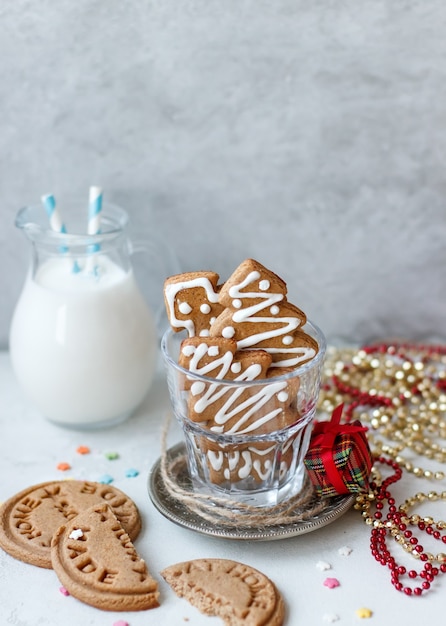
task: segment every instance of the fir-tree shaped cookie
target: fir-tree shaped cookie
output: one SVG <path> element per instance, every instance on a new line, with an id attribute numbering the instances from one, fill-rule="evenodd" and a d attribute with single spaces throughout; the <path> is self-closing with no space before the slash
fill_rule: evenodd
<path id="1" fill-rule="evenodd" d="M 210 335 L 236 339 L 238 349 L 256 348 L 266 350 L 272 357 L 272 367 L 297 367 L 315 356 L 318 350 L 317 342 L 300 328 L 306 323 L 306 314 L 286 299 L 287 290 L 285 282 L 274 273 L 253 259 L 247 259 L 236 269 L 220 290 L 219 301 L 225 308 L 213 323 L 210 329 Z"/>

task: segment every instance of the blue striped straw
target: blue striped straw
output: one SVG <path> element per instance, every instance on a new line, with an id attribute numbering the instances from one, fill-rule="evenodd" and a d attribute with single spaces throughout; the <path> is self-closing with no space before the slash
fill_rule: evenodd
<path id="1" fill-rule="evenodd" d="M 89 204 L 88 227 L 88 234 L 92 235 L 96 234 L 100 232 L 100 226 L 102 206 L 102 188 L 95 186 L 91 186 L 89 192 Z M 99 249 L 99 245 L 97 244 L 95 245 L 97 246 L 96 250 Z"/>
<path id="2" fill-rule="evenodd" d="M 59 211 L 56 206 L 56 202 L 53 194 L 46 194 L 41 197 L 41 199 L 49 219 L 50 226 L 53 231 L 61 233 L 66 233 L 67 231 L 64 222 L 63 222 Z M 75 274 L 80 271 L 77 261 L 74 261 L 72 270 Z M 67 253 L 69 249 L 67 246 L 61 246 L 59 249 L 61 253 Z"/>
<path id="3" fill-rule="evenodd" d="M 66 233 L 66 229 L 59 212 L 56 206 L 55 198 L 53 194 L 46 194 L 41 197 L 42 202 L 44 206 L 50 222 L 50 226 L 53 231 L 62 233 Z"/>
<path id="4" fill-rule="evenodd" d="M 97 186 L 91 186 L 89 192 L 88 226 L 87 231 L 89 235 L 94 235 L 99 233 L 100 229 L 102 206 L 102 189 Z M 98 243 L 90 245 L 89 250 L 92 254 L 100 250 L 100 245 Z M 95 267 L 92 268 L 93 262 L 92 258 L 90 256 L 88 265 L 90 270 L 92 269 L 96 274 L 97 268 Z"/>
<path id="5" fill-rule="evenodd" d="M 49 219 L 50 226 L 53 231 L 60 233 L 67 233 L 66 228 L 61 218 L 59 211 L 56 206 L 55 198 L 53 194 L 46 194 L 41 197 L 41 199 Z M 61 246 L 60 251 L 64 253 L 68 252 L 68 248 L 65 246 Z"/>

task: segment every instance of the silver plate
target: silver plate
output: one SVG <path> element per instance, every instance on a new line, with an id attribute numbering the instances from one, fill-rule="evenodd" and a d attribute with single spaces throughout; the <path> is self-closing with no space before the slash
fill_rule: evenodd
<path id="1" fill-rule="evenodd" d="M 225 539 L 267 541 L 287 538 L 314 531 L 331 523 L 344 514 L 352 505 L 355 500 L 355 495 L 339 496 L 327 499 L 327 506 L 316 515 L 310 516 L 306 519 L 283 525 L 243 528 L 219 525 L 217 517 L 214 524 L 190 510 L 166 491 L 161 472 L 161 458 L 151 468 L 148 481 L 148 488 L 150 499 L 159 512 L 171 521 L 183 527 L 203 534 Z M 192 493 L 192 485 L 185 465 L 179 465 L 178 473 L 174 477 L 181 486 Z M 174 460 L 185 453 L 185 447 L 183 443 L 179 443 L 168 450 L 167 455 L 170 460 Z"/>

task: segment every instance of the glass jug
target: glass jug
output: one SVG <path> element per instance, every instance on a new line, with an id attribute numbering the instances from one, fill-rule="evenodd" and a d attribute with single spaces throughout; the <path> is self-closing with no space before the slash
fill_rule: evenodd
<path id="1" fill-rule="evenodd" d="M 50 421 L 71 428 L 95 428 L 119 423 L 128 418 L 141 403 L 150 388 L 156 363 L 158 340 L 154 317 L 138 286 L 133 272 L 131 256 L 137 249 L 126 234 L 128 215 L 122 208 L 104 202 L 101 214 L 100 232 L 93 235 L 87 234 L 86 220 L 81 203 L 73 201 L 63 206 L 64 227 L 61 232 L 52 231 L 43 206 L 33 206 L 20 209 L 15 224 L 25 233 L 32 247 L 32 261 L 25 283 L 14 312 L 10 332 L 10 355 L 13 369 L 23 389 L 38 410 Z M 175 272 L 176 268 L 168 267 L 166 275 Z"/>

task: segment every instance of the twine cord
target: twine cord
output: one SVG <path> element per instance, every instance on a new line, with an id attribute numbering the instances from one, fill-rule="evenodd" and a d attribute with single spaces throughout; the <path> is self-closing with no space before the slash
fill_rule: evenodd
<path id="1" fill-rule="evenodd" d="M 305 520 L 316 515 L 325 509 L 329 500 L 317 497 L 310 481 L 307 476 L 301 492 L 285 501 L 270 507 L 258 507 L 226 498 L 194 492 L 181 486 L 176 479 L 180 469 L 187 468 L 187 459 L 186 454 L 182 454 L 173 459 L 169 458 L 167 447 L 167 436 L 172 416 L 168 413 L 161 437 L 161 449 L 160 470 L 165 489 L 168 494 L 192 512 L 212 523 L 218 522 L 219 524 L 236 528 L 246 528 L 254 526 L 262 527 L 287 525 Z"/>

